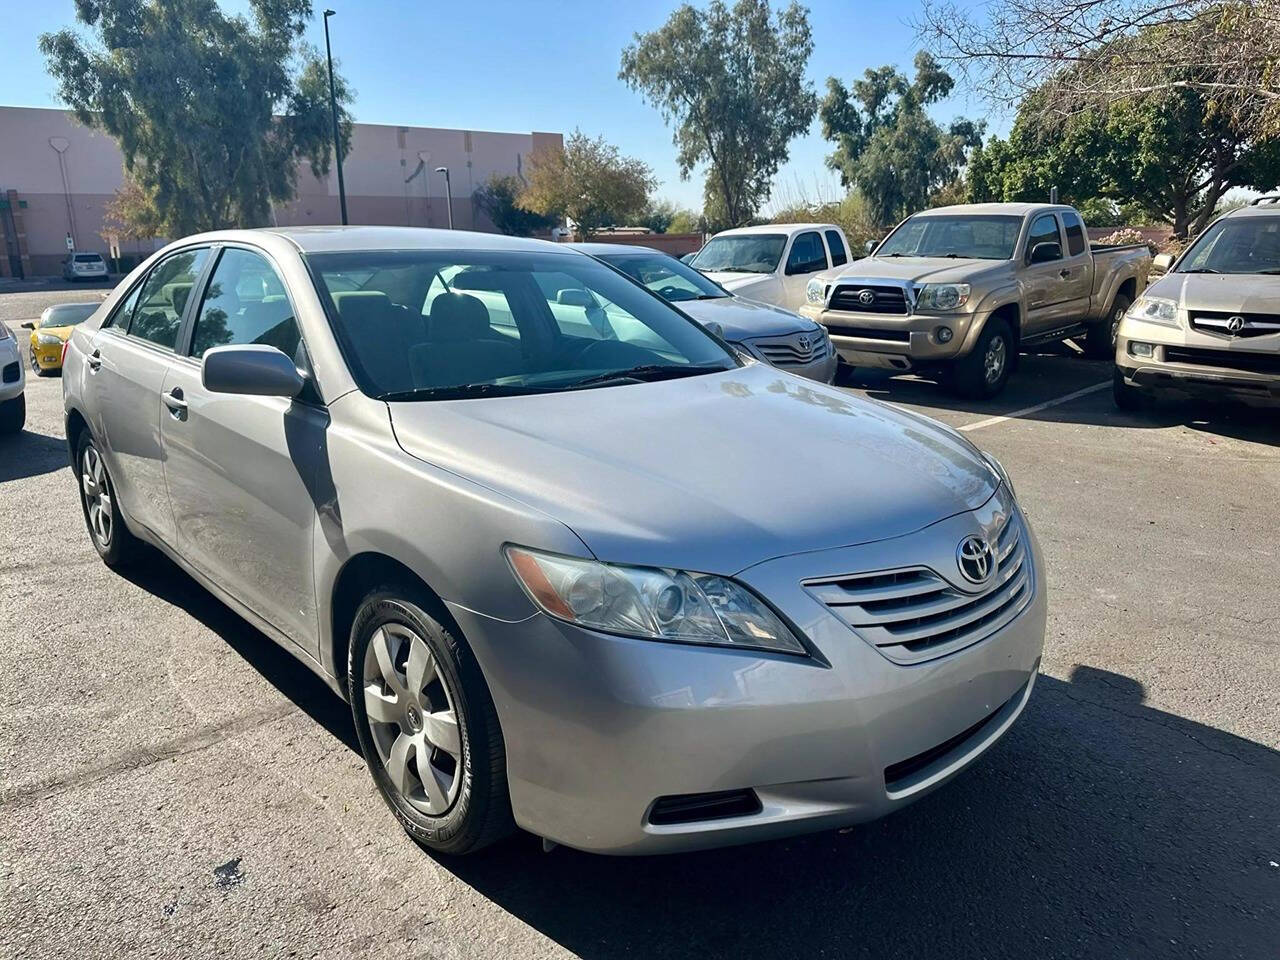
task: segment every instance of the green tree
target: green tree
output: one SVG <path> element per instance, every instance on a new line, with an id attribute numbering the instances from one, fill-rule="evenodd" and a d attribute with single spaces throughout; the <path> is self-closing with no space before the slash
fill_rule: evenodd
<path id="1" fill-rule="evenodd" d="M 702 229 L 700 214 L 692 210 L 682 209 L 677 211 L 668 225 L 667 232 L 674 234 L 683 234 L 700 233 Z"/>
<path id="2" fill-rule="evenodd" d="M 640 160 L 621 155 L 616 147 L 606 142 L 603 137 L 589 138 L 578 129 L 566 139 L 564 148 L 545 148 L 535 151 L 529 158 L 528 182 L 518 201 L 525 209 L 547 216 L 569 216 L 580 241 L 602 228 L 639 220 L 646 210 L 648 197 L 656 182 L 650 167 Z"/>
<path id="3" fill-rule="evenodd" d="M 121 144 L 127 177 L 139 188 L 122 207 L 171 237 L 216 228 L 257 226 L 269 222 L 271 204 L 294 198 L 299 161 L 306 161 L 317 177 L 328 173 L 332 133 L 326 66 L 298 40 L 311 13 L 310 0 L 249 0 L 254 20 L 226 15 L 210 0 L 76 0 L 76 20 L 92 34 L 88 42 L 70 28 L 41 36 L 40 45 L 61 96 L 82 123 L 103 129 Z M 335 78 L 339 101 L 348 103 L 352 95 L 341 78 Z M 344 152 L 350 140 L 350 120 L 342 113 Z"/>
<path id="4" fill-rule="evenodd" d="M 704 193 L 708 219 L 730 227 L 747 223 L 769 196 L 774 175 L 787 158 L 790 140 L 808 130 L 817 100 L 803 73 L 813 47 L 807 10 L 795 2 L 771 16 L 767 0 L 738 0 L 731 9 L 721 0 L 712 0 L 703 11 L 683 4 L 658 31 L 635 36 L 635 42 L 623 51 L 619 77 L 663 113 L 664 119 L 675 126 L 674 138 L 681 177 L 686 180 L 697 165 L 708 164 Z"/>
<path id="5" fill-rule="evenodd" d="M 848 89 L 836 78 L 828 78 L 828 90 L 819 107 L 823 136 L 837 144 L 834 153 L 826 159 L 829 166 L 840 173 L 843 184 L 860 192 L 872 217 L 882 224 L 889 224 L 928 205 L 931 195 L 956 180 L 966 162 L 966 151 L 980 145 L 984 124 L 957 117 L 945 130 L 927 114 L 927 108 L 950 94 L 954 81 L 927 52 L 919 52 L 916 57 L 914 81 L 891 66 L 870 69 Z"/>
<path id="6" fill-rule="evenodd" d="M 519 205 L 519 198 L 526 186 L 517 176 L 494 174 L 487 182 L 474 191 L 475 202 L 489 218 L 500 233 L 515 236 L 528 236 L 551 229 L 557 222 L 557 218 L 530 211 Z"/>
<path id="7" fill-rule="evenodd" d="M 659 200 L 650 202 L 640 222 L 654 233 L 665 233 L 669 231 L 670 225 L 679 210 L 674 203 L 668 200 Z"/>

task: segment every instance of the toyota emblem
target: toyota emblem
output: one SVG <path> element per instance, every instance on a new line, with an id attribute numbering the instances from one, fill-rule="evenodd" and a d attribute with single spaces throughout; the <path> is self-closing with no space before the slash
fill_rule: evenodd
<path id="1" fill-rule="evenodd" d="M 1230 317 L 1227 321 L 1226 325 L 1229 332 L 1235 334 L 1240 332 L 1244 326 L 1245 321 L 1242 316 L 1236 315 Z"/>
<path id="2" fill-rule="evenodd" d="M 957 549 L 957 561 L 961 573 L 968 582 L 980 585 L 989 581 L 995 571 L 996 558 L 989 542 L 981 537 L 971 535 L 962 540 Z"/>
<path id="3" fill-rule="evenodd" d="M 864 305 L 869 305 L 873 303 L 875 298 L 874 291 L 867 289 L 865 289 L 859 292 L 858 297 L 859 302 Z"/>
<path id="4" fill-rule="evenodd" d="M 805 352 L 809 351 L 810 347 L 810 341 L 807 334 L 800 334 L 797 339 L 797 344 L 800 351 Z"/>

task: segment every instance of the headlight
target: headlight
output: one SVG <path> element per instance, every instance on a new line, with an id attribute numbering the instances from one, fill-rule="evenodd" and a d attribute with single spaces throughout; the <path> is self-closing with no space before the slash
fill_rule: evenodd
<path id="1" fill-rule="evenodd" d="M 590 560 L 559 556 L 511 546 L 505 550 L 514 572 L 535 604 L 548 615 L 587 628 L 647 639 L 769 650 L 791 654 L 807 655 L 804 646 L 778 617 L 747 588 L 727 578 L 678 570 L 612 565 Z"/>
<path id="2" fill-rule="evenodd" d="M 816 278 L 809 280 L 806 287 L 806 301 L 811 304 L 822 304 L 824 301 L 824 286 L 823 282 Z"/>
<path id="3" fill-rule="evenodd" d="M 37 333 L 36 339 L 38 344 L 47 346 L 48 345 L 60 344 L 62 342 L 61 338 L 51 334 L 45 333 Z"/>
<path id="4" fill-rule="evenodd" d="M 996 457 L 987 452 L 983 451 L 982 456 L 984 460 L 992 470 L 1000 481 L 1009 490 L 1010 494 L 1016 496 L 1012 482 L 1006 470 Z"/>
<path id="5" fill-rule="evenodd" d="M 1178 326 L 1178 306 L 1176 301 L 1169 299 L 1144 295 L 1137 300 L 1130 309 L 1129 315 L 1139 320 L 1171 326 Z"/>
<path id="6" fill-rule="evenodd" d="M 971 289 L 969 284 L 925 284 L 918 290 L 916 305 L 918 309 L 937 311 L 949 311 L 957 309 L 965 305 L 969 298 Z"/>

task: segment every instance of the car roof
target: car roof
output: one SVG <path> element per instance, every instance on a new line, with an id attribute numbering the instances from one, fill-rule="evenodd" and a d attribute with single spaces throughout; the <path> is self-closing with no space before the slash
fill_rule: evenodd
<path id="1" fill-rule="evenodd" d="M 1002 202 L 998 203 L 986 203 L 964 204 L 938 207 L 920 211 L 914 216 L 923 216 L 939 214 L 957 214 L 966 213 L 984 215 L 1000 215 L 1023 216 L 1034 213 L 1047 212 L 1074 212 L 1074 208 L 1064 204 L 1056 204 L 1017 202 Z"/>
<path id="2" fill-rule="evenodd" d="M 1280 216 L 1280 195 L 1265 195 L 1257 198 L 1248 205 L 1228 212 L 1223 216 L 1234 218 L 1256 216 Z"/>
<path id="3" fill-rule="evenodd" d="M 783 223 L 763 224 L 729 229 L 719 232 L 715 236 L 730 236 L 760 234 L 790 234 L 812 230 L 840 229 L 837 225 L 832 223 L 818 223 Z"/>
<path id="4" fill-rule="evenodd" d="M 563 246 L 594 256 L 637 254 L 651 254 L 668 255 L 655 248 L 633 244 L 603 243 L 595 242 L 567 243 Z"/>
<path id="5" fill-rule="evenodd" d="M 271 227 L 248 230 L 221 230 L 184 238 L 179 243 L 230 241 L 260 242 L 266 237 L 281 238 L 303 253 L 409 250 L 517 251 L 577 255 L 576 251 L 564 249 L 566 245 L 542 240 L 471 231 L 391 226 L 317 226 Z"/>

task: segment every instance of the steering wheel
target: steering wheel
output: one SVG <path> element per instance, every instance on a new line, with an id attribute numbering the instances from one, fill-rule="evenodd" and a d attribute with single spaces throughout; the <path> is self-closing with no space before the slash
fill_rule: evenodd
<path id="1" fill-rule="evenodd" d="M 658 288 L 655 292 L 665 300 L 672 301 L 683 299 L 680 295 L 687 292 L 686 288 L 680 287 L 672 284 L 668 284 Z"/>

